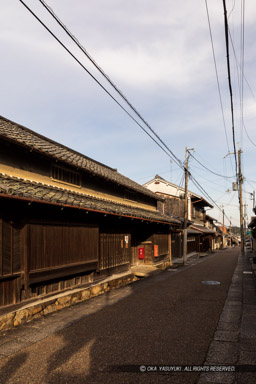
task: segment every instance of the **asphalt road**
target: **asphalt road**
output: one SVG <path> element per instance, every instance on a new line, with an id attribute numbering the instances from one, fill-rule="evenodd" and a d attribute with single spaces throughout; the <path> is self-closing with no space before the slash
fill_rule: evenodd
<path id="1" fill-rule="evenodd" d="M 97 384 L 136 383 L 196 383 L 199 378 L 198 373 L 139 373 L 138 366 L 158 366 L 203 365 L 223 308 L 234 270 L 237 264 L 239 249 L 234 248 L 211 255 L 200 262 L 191 260 L 188 267 L 179 269 L 175 272 L 166 271 L 154 276 L 48 316 L 7 332 L 0 340 L 0 357 L 4 348 L 10 348 L 10 356 L 0 358 L 0 383 L 45 384 L 59 383 L 64 384 L 93 383 Z M 206 280 L 218 280 L 221 285 L 205 285 L 201 283 Z"/>

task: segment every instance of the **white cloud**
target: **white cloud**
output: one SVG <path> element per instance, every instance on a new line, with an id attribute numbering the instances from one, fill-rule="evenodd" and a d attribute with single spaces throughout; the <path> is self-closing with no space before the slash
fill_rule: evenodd
<path id="1" fill-rule="evenodd" d="M 185 145 L 194 146 L 209 163 L 221 170 L 223 157 L 227 152 L 205 5 L 203 0 L 186 0 L 179 2 L 172 0 L 97 0 L 93 1 L 47 0 L 48 3 L 94 58 L 170 147 L 179 158 L 183 159 Z M 9 0 L 1 4 L 0 22 L 1 28 L 0 42 L 1 56 L 1 114 L 57 140 L 114 167 L 127 171 L 131 178 L 157 173 L 158 169 L 169 168 L 169 160 L 113 102 L 53 39 L 17 0 Z M 224 28 L 223 6 L 222 1 L 208 1 L 212 32 L 230 147 L 232 143 L 232 136 L 230 120 L 230 102 L 228 90 Z M 246 0 L 245 19 L 245 73 L 252 89 L 256 89 L 255 78 L 255 40 L 256 8 L 253 0 Z M 102 83 L 110 88 L 93 67 L 73 45 L 40 4 L 32 0 L 25 1 L 75 53 Z M 255 119 L 255 103 L 245 83 L 244 116 L 248 132 L 253 136 Z M 230 27 L 239 60 L 240 18 L 240 5 L 236 2 L 234 11 L 229 18 Z M 235 116 L 239 121 L 239 101 L 235 67 L 231 53 L 231 65 L 234 94 Z M 250 168 L 255 156 L 250 143 L 244 138 L 244 152 L 249 153 L 245 160 L 245 170 Z M 209 193 L 215 193 L 206 181 L 204 186 Z M 234 0 L 226 2 L 229 14 Z M 240 140 L 239 125 L 236 129 L 236 141 Z"/>

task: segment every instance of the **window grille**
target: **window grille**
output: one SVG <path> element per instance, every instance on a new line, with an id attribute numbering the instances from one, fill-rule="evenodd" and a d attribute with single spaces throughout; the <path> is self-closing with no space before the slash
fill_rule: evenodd
<path id="1" fill-rule="evenodd" d="M 71 184 L 81 186 L 81 176 L 79 173 L 69 169 L 59 166 L 53 165 L 52 168 L 52 178 L 56 180 Z"/>

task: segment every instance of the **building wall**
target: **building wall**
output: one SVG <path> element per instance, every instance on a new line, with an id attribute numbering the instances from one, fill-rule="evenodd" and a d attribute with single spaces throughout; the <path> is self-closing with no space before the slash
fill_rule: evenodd
<path id="1" fill-rule="evenodd" d="M 104 178 L 96 177 L 89 173 L 61 162 L 40 154 L 36 152 L 30 151 L 17 145 L 0 139 L 1 152 L 0 153 L 0 172 L 12 176 L 43 183 L 81 193 L 122 204 L 145 209 L 153 211 L 157 211 L 157 200 L 138 192 L 112 182 Z M 62 169 L 66 179 L 68 180 L 70 174 L 70 180 L 74 179 L 79 180 L 79 186 L 74 183 L 56 179 L 56 167 Z"/>
<path id="2" fill-rule="evenodd" d="M 171 183 L 156 179 L 144 184 L 144 186 L 157 194 L 161 195 L 161 196 L 166 198 L 165 209 L 165 213 L 171 213 L 169 210 L 171 208 L 180 212 L 182 217 L 184 214 L 184 188 L 179 187 Z M 192 193 L 188 192 L 188 220 L 191 220 L 192 207 L 191 202 L 191 194 Z M 173 201 L 169 203 L 173 205 L 168 207 L 168 201 L 171 200 Z"/>
<path id="3" fill-rule="evenodd" d="M 48 204 L 32 203 L 12 198 L 7 199 L 0 196 L 0 306 L 20 303 L 25 300 L 35 298 L 92 282 L 117 272 L 122 272 L 139 263 L 139 247 L 145 247 L 145 258 L 142 262 L 151 265 L 165 259 L 169 260 L 169 225 L 109 215 L 93 212 L 87 212 L 74 208 L 63 208 Z"/>
<path id="4" fill-rule="evenodd" d="M 100 235 L 100 251 L 99 270 L 105 270 L 119 266 L 125 266 L 129 267 L 131 262 L 131 237 L 130 233 L 111 233 L 102 232 Z"/>

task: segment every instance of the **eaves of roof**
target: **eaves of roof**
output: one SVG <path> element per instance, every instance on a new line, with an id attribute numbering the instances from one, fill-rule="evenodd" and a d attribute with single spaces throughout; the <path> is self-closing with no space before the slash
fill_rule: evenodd
<path id="1" fill-rule="evenodd" d="M 185 193 L 185 189 L 184 188 L 166 180 L 158 175 L 156 175 L 155 178 L 145 183 L 144 182 L 144 186 L 148 186 L 147 187 L 151 184 L 155 184 L 156 181 L 160 182 L 168 186 L 171 186 L 175 188 L 179 191 L 181 191 Z M 195 199 L 197 200 L 193 203 L 197 203 L 202 202 L 203 204 L 203 206 L 207 206 L 211 208 L 213 208 L 213 206 L 206 200 L 201 196 L 189 190 L 188 191 L 188 195 L 192 198 L 190 199 Z M 178 197 L 177 195 L 176 197 Z"/>
<path id="2" fill-rule="evenodd" d="M 46 156 L 83 170 L 112 182 L 133 190 L 156 200 L 164 201 L 164 199 L 148 189 L 119 173 L 114 169 L 81 154 L 67 147 L 41 135 L 25 127 L 0 116 L 0 137 L 1 137 L 31 150 L 42 154 Z"/>
<path id="3" fill-rule="evenodd" d="M 19 178 L 7 176 L 0 174 L 0 197 L 19 199 L 39 203 L 45 203 L 54 205 L 58 205 L 62 207 L 69 207 L 107 214 L 130 218 L 138 219 L 155 222 L 172 225 L 181 226 L 181 221 L 173 217 L 163 215 L 158 212 L 121 204 L 103 199 L 96 198 L 86 194 L 72 191 L 65 189 L 37 182 L 33 182 Z"/>
<path id="4" fill-rule="evenodd" d="M 202 226 L 196 225 L 191 225 L 190 228 L 198 231 L 202 233 L 203 234 L 213 234 L 217 233 L 215 231 Z"/>
<path id="5" fill-rule="evenodd" d="M 189 235 L 200 235 L 203 233 L 199 231 L 194 229 L 188 228 L 187 233 Z"/>

